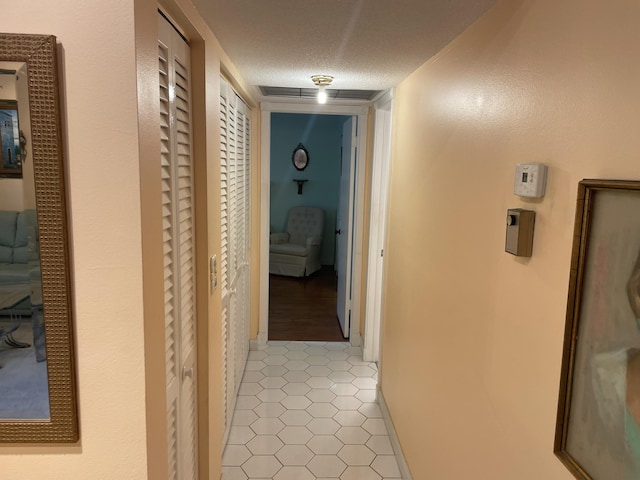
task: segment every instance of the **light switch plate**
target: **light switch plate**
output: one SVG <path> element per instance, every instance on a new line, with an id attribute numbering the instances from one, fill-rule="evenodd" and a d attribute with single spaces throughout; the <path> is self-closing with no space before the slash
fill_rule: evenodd
<path id="1" fill-rule="evenodd" d="M 514 194 L 520 196 L 527 197 L 540 198 L 544 196 L 546 188 L 547 166 L 540 163 L 533 163 L 529 164 L 517 164 L 516 169 L 514 183 Z"/>

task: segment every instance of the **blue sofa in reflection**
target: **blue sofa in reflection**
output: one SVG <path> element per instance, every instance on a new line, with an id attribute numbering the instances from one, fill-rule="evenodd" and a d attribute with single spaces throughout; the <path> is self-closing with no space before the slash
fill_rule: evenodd
<path id="1" fill-rule="evenodd" d="M 36 211 L 31 209 L 22 211 L 12 211 L 0 210 L 0 286 L 23 285 L 30 285 L 30 294 L 28 298 L 11 308 L 11 315 L 32 316 L 33 329 L 37 360 L 41 361 L 45 359 L 44 336 L 44 324 L 42 304 L 42 292 L 37 217 Z M 0 312 L 1 315 L 8 312 Z"/>
<path id="2" fill-rule="evenodd" d="M 30 252 L 29 243 L 29 232 L 33 237 L 36 230 L 37 220 L 35 210 L 15 211 L 0 211 L 0 285 L 30 284 L 30 269 L 35 268 L 32 264 L 35 251 L 35 237 L 31 246 L 34 251 Z"/>

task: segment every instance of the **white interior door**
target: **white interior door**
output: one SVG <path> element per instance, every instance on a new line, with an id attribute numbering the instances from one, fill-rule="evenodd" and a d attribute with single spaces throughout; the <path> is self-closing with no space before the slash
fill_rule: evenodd
<path id="1" fill-rule="evenodd" d="M 381 319 L 381 306 L 384 269 L 384 248 L 386 237 L 387 204 L 389 184 L 392 107 L 392 100 L 389 99 L 376 106 L 373 159 L 371 189 L 374 193 L 371 199 L 369 247 L 366 301 L 366 309 L 363 356 L 364 361 L 378 361 L 380 349 Z"/>
<path id="2" fill-rule="evenodd" d="M 244 371 L 249 349 L 250 302 L 250 246 L 251 232 L 250 228 L 251 170 L 251 121 L 249 108 L 233 90 L 225 80 L 221 78 L 220 101 L 221 133 L 220 139 L 221 157 L 220 163 L 221 179 L 221 228 L 220 283 L 222 302 L 222 347 L 224 414 L 224 441 L 228 436 L 235 407 L 236 397 Z"/>
<path id="3" fill-rule="evenodd" d="M 350 332 L 351 302 L 352 251 L 353 239 L 353 223 L 355 184 L 355 170 L 357 158 L 357 119 L 351 117 L 343 125 L 340 189 L 340 195 L 337 216 L 337 228 L 336 232 L 337 240 L 336 270 L 338 279 L 337 296 L 337 314 L 344 338 L 349 338 Z"/>
<path id="4" fill-rule="evenodd" d="M 190 73 L 190 53 L 188 44 L 163 16 L 158 16 L 159 35 L 158 52 L 159 57 L 161 161 L 164 267 L 165 337 L 167 412 L 167 439 L 169 480 L 197 480 L 197 398 L 196 371 L 195 264 L 193 172 Z"/>

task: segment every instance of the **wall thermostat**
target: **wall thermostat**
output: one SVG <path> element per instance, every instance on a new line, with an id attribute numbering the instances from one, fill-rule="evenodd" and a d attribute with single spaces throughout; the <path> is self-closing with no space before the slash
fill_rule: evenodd
<path id="1" fill-rule="evenodd" d="M 547 166 L 539 163 L 532 163 L 530 164 L 518 164 L 516 167 L 514 186 L 514 194 L 518 196 L 539 198 L 544 196 L 546 187 Z"/>

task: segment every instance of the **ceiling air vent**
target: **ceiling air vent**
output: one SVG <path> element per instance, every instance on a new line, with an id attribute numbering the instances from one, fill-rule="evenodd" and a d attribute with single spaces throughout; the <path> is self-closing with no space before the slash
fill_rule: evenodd
<path id="1" fill-rule="evenodd" d="M 281 87 L 258 86 L 263 96 L 268 97 L 308 98 L 317 98 L 318 88 L 297 88 Z M 348 100 L 371 101 L 381 92 L 374 90 L 357 90 L 335 89 L 326 89 L 328 99 Z"/>

